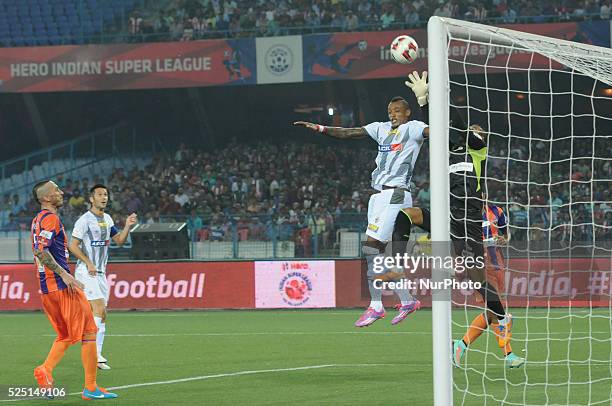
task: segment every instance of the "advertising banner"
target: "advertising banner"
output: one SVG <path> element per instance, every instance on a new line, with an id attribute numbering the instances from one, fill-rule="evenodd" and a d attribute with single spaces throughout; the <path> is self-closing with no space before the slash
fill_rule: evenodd
<path id="1" fill-rule="evenodd" d="M 336 79 L 365 79 L 403 77 L 415 70 L 419 71 L 427 70 L 427 31 L 417 30 L 341 33 L 306 35 L 303 40 L 304 64 L 304 81 L 312 81 Z M 578 22 L 542 24 L 515 24 L 502 27 L 551 37 L 606 47 L 610 47 L 610 25 L 608 21 Z M 537 68 L 548 68 L 548 59 L 536 56 L 531 62 L 531 54 L 518 51 L 514 49 L 473 44 L 467 50 L 465 42 L 452 42 L 449 48 L 449 57 L 462 60 L 465 55 L 471 64 L 482 64 L 486 62 L 488 66 L 509 67 L 517 66 Z M 394 38 L 401 34 L 411 35 L 419 45 L 419 58 L 410 65 L 403 65 L 393 62 L 390 55 L 389 46 Z M 450 64 L 451 73 L 462 73 L 464 65 Z M 482 69 L 477 66 L 468 66 L 468 72 L 476 72 Z"/>
<path id="2" fill-rule="evenodd" d="M 31 264 L 4 264 L 0 265 L 0 310 L 37 310 L 42 309 L 42 306 L 39 291 L 39 283 L 37 277 L 37 272 L 33 263 Z"/>
<path id="3" fill-rule="evenodd" d="M 507 261 L 507 269 L 503 271 L 487 271 L 487 278 L 500 291 L 510 307 L 565 307 L 612 306 L 612 258 L 538 258 L 532 259 L 512 258 Z M 344 261 L 343 266 L 337 265 L 346 280 L 348 275 L 361 275 L 361 298 L 354 294 L 355 286 L 351 291 L 339 289 L 337 302 L 343 306 L 358 306 L 369 299 L 365 269 L 361 269 L 360 261 Z M 420 266 L 412 273 L 406 273 L 404 285 L 412 295 L 420 300 L 425 307 L 431 307 L 431 289 L 440 288 L 431 282 L 431 270 L 426 266 Z M 464 272 L 453 279 L 456 283 L 452 288 L 452 300 L 455 305 L 482 305 L 481 297 L 475 290 L 466 286 L 468 279 Z M 387 284 L 382 292 L 385 306 L 395 304 L 398 300 L 393 290 Z"/>
<path id="4" fill-rule="evenodd" d="M 255 263 L 255 303 L 257 308 L 311 308 L 336 307 L 335 292 L 335 261 L 263 261 Z"/>
<path id="5" fill-rule="evenodd" d="M 414 30 L 338 33 L 256 38 L 205 40 L 181 42 L 153 43 L 3 48 L 0 58 L 0 92 L 39 92 L 191 87 L 225 85 L 292 83 L 307 81 L 347 79 L 367 79 L 403 77 L 413 70 L 427 70 L 427 34 L 425 29 Z M 544 24 L 512 24 L 505 28 L 601 46 L 610 47 L 610 21 L 588 21 Z M 463 56 L 468 56 L 471 63 L 502 67 L 530 63 L 532 68 L 548 68 L 547 59 L 537 56 L 531 61 L 531 54 L 514 50 L 509 58 L 510 49 L 473 44 L 466 50 L 465 43 L 451 43 L 448 56 L 463 60 Z M 412 65 L 401 65 L 391 61 L 389 46 L 393 38 L 401 34 L 413 35 L 419 45 L 419 57 Z M 480 68 L 472 66 L 467 72 L 473 72 Z M 451 72 L 460 68 L 451 64 Z"/>
<path id="6" fill-rule="evenodd" d="M 364 307 L 369 303 L 369 293 L 364 269 L 360 260 L 310 261 L 280 261 L 137 263 L 110 263 L 107 276 L 110 292 L 109 309 L 117 309 L 289 308 Z M 502 275 L 503 285 L 502 292 L 510 307 L 607 307 L 612 305 L 612 262 L 611 258 L 531 259 L 513 259 L 508 260 L 508 270 Z M 36 270 L 32 264 L 1 264 L 0 269 L 0 311 L 13 310 L 42 310 Z M 413 274 L 409 273 L 406 278 L 412 283 L 408 290 L 427 307 L 431 306 L 430 270 L 422 268 Z M 454 305 L 479 305 L 479 295 L 471 289 L 453 289 Z M 384 289 L 383 300 L 386 307 L 391 307 L 399 301 L 392 289 Z"/>
<path id="7" fill-rule="evenodd" d="M 303 78 L 302 43 L 302 36 L 297 35 L 295 36 L 256 38 L 257 62 L 257 84 L 264 84 L 302 82 Z"/>
<path id="8" fill-rule="evenodd" d="M 255 39 L 215 40 L 162 43 L 95 45 L 4 48 L 0 54 L 0 92 L 38 92 L 160 88 L 192 87 L 218 85 L 252 84 L 256 82 Z"/>
<path id="9" fill-rule="evenodd" d="M 182 262 L 180 263 L 128 263 L 112 264 L 106 274 L 111 294 L 108 306 L 112 309 L 156 309 L 219 308 L 254 308 L 254 285 L 253 262 Z"/>
<path id="10" fill-rule="evenodd" d="M 109 309 L 190 309 L 213 308 L 255 308 L 255 302 L 253 262 L 182 262 L 178 263 L 111 263 L 107 272 L 107 280 L 110 292 Z M 37 310 L 42 309 L 36 270 L 32 264 L 10 265 L 0 265 L 0 310 Z"/>

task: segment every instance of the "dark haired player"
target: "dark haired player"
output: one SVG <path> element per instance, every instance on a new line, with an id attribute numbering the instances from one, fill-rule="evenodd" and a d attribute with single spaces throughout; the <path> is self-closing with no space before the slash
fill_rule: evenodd
<path id="1" fill-rule="evenodd" d="M 410 189 L 410 182 L 415 164 L 423 141 L 428 135 L 428 126 L 423 122 L 411 119 L 411 112 L 408 102 L 401 97 L 394 97 L 388 104 L 388 122 L 374 122 L 362 127 L 351 128 L 327 127 L 322 125 L 299 121 L 294 124 L 340 139 L 357 139 L 369 136 L 378 143 L 378 154 L 376 158 L 376 168 L 372 173 L 372 187 L 378 191 L 369 198 L 368 213 L 367 239 L 362 249 L 367 265 L 367 275 L 371 301 L 369 307 L 355 323 L 355 327 L 366 327 L 385 316 L 382 300 L 382 290 L 375 287 L 374 280 L 387 273 L 392 272 L 389 268 L 375 266 L 376 258 L 381 259 L 387 245 L 392 239 L 395 221 L 401 209 L 412 207 L 412 198 Z M 391 323 L 396 325 L 420 307 L 420 302 L 412 297 L 407 289 L 395 289 L 402 303 L 397 306 L 399 312 Z"/>
<path id="2" fill-rule="evenodd" d="M 90 190 L 89 201 L 92 207 L 75 222 L 69 247 L 70 251 L 78 260 L 75 271 L 75 278 L 84 285 L 84 291 L 93 311 L 95 323 L 98 328 L 96 339 L 97 349 L 97 365 L 99 369 L 110 369 L 106 360 L 102 355 L 102 351 L 106 327 L 106 308 L 108 304 L 109 292 L 106 277 L 106 269 L 109 253 L 110 238 L 119 246 L 124 244 L 128 236 L 131 227 L 137 223 L 137 216 L 134 212 L 126 218 L 124 229 L 120 233 L 116 228 L 110 215 L 104 212 L 109 199 L 108 189 L 103 184 L 96 184 Z"/>
<path id="3" fill-rule="evenodd" d="M 458 112 L 453 110 L 449 130 L 449 156 L 450 212 L 451 234 L 455 255 L 485 259 L 482 234 L 483 210 L 481 179 L 484 171 L 487 154 L 487 132 L 478 124 L 466 126 Z M 473 282 L 480 282 L 482 287 L 478 291 L 484 300 L 487 310 L 480 318 L 494 331 L 500 348 L 508 348 L 512 333 L 512 317 L 505 309 L 495 286 L 487 281 L 485 267 L 475 266 L 467 269 L 467 275 Z M 405 83 L 414 93 L 425 117 L 425 121 L 428 122 L 428 93 L 427 72 L 423 72 L 422 78 L 415 70 Z M 456 340 L 453 346 L 453 361 L 457 367 L 468 345 L 461 340 Z M 510 351 L 506 356 L 506 364 L 509 368 L 520 367 L 525 361 Z"/>

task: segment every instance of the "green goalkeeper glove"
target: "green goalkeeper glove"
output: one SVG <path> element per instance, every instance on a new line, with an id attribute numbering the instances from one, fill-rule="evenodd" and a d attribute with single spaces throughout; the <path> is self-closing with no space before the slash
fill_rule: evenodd
<path id="1" fill-rule="evenodd" d="M 409 80 L 405 81 L 405 85 L 411 89 L 415 95 L 418 103 L 421 107 L 425 106 L 428 102 L 428 90 L 427 75 L 427 71 L 422 72 L 424 73 L 420 77 L 418 72 L 414 71 L 413 73 L 409 74 L 408 78 Z"/>

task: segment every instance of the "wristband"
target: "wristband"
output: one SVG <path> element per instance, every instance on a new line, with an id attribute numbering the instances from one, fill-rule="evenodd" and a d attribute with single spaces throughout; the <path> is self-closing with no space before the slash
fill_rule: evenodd
<path id="1" fill-rule="evenodd" d="M 317 124 L 316 130 L 321 133 L 325 133 L 327 130 L 327 128 L 325 126 Z"/>

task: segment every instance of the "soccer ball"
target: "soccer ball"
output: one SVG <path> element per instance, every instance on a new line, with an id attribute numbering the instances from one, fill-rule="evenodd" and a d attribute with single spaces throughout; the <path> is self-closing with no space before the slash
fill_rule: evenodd
<path id="1" fill-rule="evenodd" d="M 411 36 L 405 35 L 400 35 L 393 40 L 391 44 L 390 49 L 391 55 L 395 62 L 402 64 L 409 64 L 416 60 L 418 56 L 418 45 L 416 41 Z"/>

